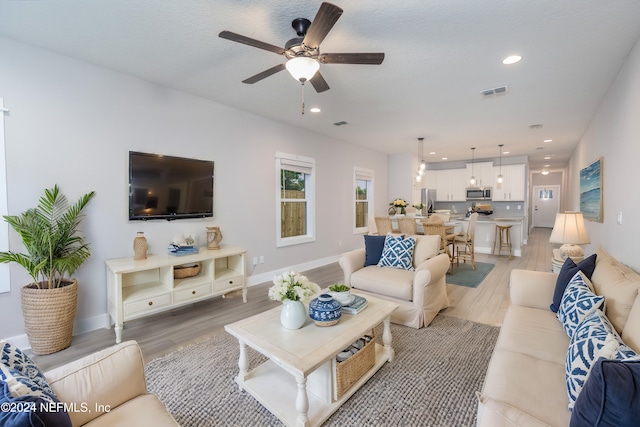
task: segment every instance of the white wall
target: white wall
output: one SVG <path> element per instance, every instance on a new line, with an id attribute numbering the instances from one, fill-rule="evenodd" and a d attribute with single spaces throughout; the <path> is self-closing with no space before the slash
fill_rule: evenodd
<path id="1" fill-rule="evenodd" d="M 574 153 L 567 168 L 568 196 L 567 210 L 579 210 L 579 170 L 603 156 L 603 193 L 604 209 L 603 223 L 587 222 L 586 226 L 591 241 L 590 245 L 585 246 L 585 253 L 593 253 L 601 246 L 612 255 L 635 270 L 640 272 L 640 257 L 638 257 L 638 242 L 640 238 L 640 223 L 637 216 L 640 211 L 640 192 L 637 188 L 638 163 L 640 158 L 640 43 L 636 43 L 619 73 L 598 109 Z M 621 226 L 616 223 L 617 212 L 622 212 L 623 220 Z"/>
<path id="2" fill-rule="evenodd" d="M 223 243 L 247 247 L 249 264 L 253 256 L 264 255 L 265 263 L 248 272 L 256 277 L 270 277 L 286 268 L 335 259 L 339 253 L 362 245 L 362 235 L 353 235 L 353 165 L 375 170 L 375 212 L 386 213 L 389 198 L 387 194 L 387 156 L 382 154 L 227 107 L 213 102 L 63 56 L 0 38 L 0 94 L 10 112 L 5 118 L 8 200 L 9 214 L 16 214 L 35 206 L 43 190 L 57 183 L 72 202 L 88 191 L 95 190 L 96 196 L 87 208 L 87 217 L 82 227 L 91 246 L 92 256 L 75 274 L 80 283 L 76 332 L 105 324 L 107 297 L 104 260 L 133 255 L 132 243 L 137 231 L 145 232 L 152 253 L 164 253 L 173 235 L 180 232 L 193 233 L 200 245 L 206 242 L 206 225 L 219 225 L 224 235 Z M 215 217 L 211 219 L 137 222 L 128 222 L 128 150 L 215 160 Z M 317 163 L 317 240 L 312 243 L 277 249 L 275 245 L 275 151 L 314 157 Z M 22 335 L 23 327 L 20 305 L 20 287 L 29 281 L 28 275 L 16 264 L 11 269 L 11 292 L 0 294 L 0 338 Z M 11 231 L 10 250 L 23 250 L 17 234 Z"/>

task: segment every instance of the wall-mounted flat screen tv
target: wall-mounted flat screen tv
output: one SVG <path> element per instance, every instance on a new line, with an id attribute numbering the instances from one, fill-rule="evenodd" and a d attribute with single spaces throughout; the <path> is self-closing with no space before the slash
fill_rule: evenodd
<path id="1" fill-rule="evenodd" d="M 129 220 L 140 220 L 163 219 L 170 220 L 177 219 L 213 217 L 214 162 L 210 161 L 168 156 L 130 151 L 129 160 Z"/>

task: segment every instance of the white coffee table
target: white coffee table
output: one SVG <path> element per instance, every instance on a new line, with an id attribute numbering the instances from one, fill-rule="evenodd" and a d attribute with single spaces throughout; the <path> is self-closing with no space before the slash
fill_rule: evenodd
<path id="1" fill-rule="evenodd" d="M 299 427 L 316 426 L 321 424 L 367 381 L 385 362 L 393 360 L 394 352 L 391 346 L 390 315 L 399 306 L 394 303 L 368 296 L 368 307 L 357 315 L 343 314 L 338 324 L 328 327 L 318 327 L 309 317 L 301 329 L 289 330 L 281 326 L 279 319 L 281 306 L 225 326 L 226 331 L 237 338 L 240 344 L 239 371 L 236 382 L 286 425 Z M 383 345 L 377 344 L 375 350 L 376 358 L 374 366 L 342 396 L 337 396 L 335 382 L 335 356 L 380 323 L 384 323 L 382 339 Z M 269 358 L 265 363 L 250 370 L 247 354 L 247 345 Z"/>

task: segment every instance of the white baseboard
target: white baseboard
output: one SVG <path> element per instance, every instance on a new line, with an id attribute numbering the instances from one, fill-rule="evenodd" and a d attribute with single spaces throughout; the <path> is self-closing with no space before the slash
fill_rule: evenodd
<path id="1" fill-rule="evenodd" d="M 273 277 L 287 272 L 294 271 L 299 272 L 327 265 L 338 261 L 339 255 L 329 257 L 286 267 L 272 271 L 249 276 L 247 282 L 248 287 L 272 281 Z"/>
<path id="2" fill-rule="evenodd" d="M 246 279 L 248 287 L 272 281 L 274 276 L 279 275 L 285 272 L 294 271 L 300 272 L 330 264 L 338 261 L 339 255 L 329 257 L 291 266 L 250 276 Z M 102 328 L 110 328 L 110 318 L 107 312 L 99 315 L 83 319 L 76 319 L 74 323 L 74 335 L 78 335 Z M 31 349 L 26 334 L 16 336 L 12 337 L 2 338 L 23 350 Z"/>
<path id="3" fill-rule="evenodd" d="M 104 313 L 90 318 L 80 319 L 76 319 L 74 322 L 74 326 L 73 335 L 77 335 L 103 328 L 110 328 L 110 319 L 108 313 Z M 14 345 L 24 351 L 31 348 L 26 334 L 22 334 L 14 337 L 1 338 L 4 340 Z"/>

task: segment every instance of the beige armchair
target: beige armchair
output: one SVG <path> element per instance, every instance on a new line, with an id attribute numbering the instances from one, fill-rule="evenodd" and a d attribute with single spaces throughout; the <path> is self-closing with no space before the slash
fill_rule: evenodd
<path id="1" fill-rule="evenodd" d="M 179 426 L 155 395 L 147 393 L 143 359 L 140 348 L 135 341 L 127 341 L 92 354 L 45 373 L 48 382 L 61 402 L 72 407 L 80 408 L 87 407 L 87 411 L 70 411 L 69 413 L 73 427 L 84 425 L 99 426 L 147 427 Z"/>
<path id="2" fill-rule="evenodd" d="M 416 271 L 404 270 L 391 267 L 365 266 L 366 253 L 364 248 L 351 251 L 340 256 L 339 263 L 344 273 L 344 283 L 352 287 L 354 293 L 365 296 L 370 295 L 397 303 L 399 306 L 391 316 L 391 322 L 419 329 L 424 326 L 428 326 L 439 311 L 450 306 L 446 290 L 445 276 L 450 264 L 449 256 L 445 254 L 438 255 L 440 244 L 440 236 L 425 236 L 419 235 L 414 236 L 417 242 L 414 251 L 413 264 Z"/>

